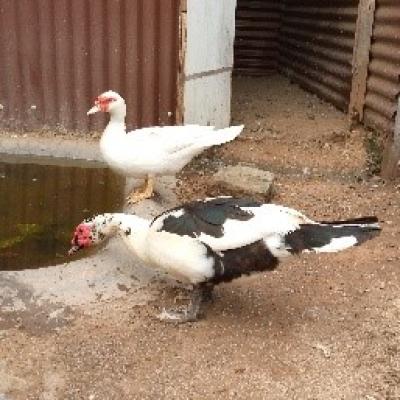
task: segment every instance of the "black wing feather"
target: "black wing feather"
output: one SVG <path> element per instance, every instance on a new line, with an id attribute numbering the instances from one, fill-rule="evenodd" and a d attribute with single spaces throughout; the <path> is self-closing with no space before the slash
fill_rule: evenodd
<path id="1" fill-rule="evenodd" d="M 215 237 L 223 237 L 223 224 L 228 219 L 234 219 L 244 221 L 251 219 L 254 214 L 241 208 L 243 207 L 260 207 L 262 203 L 243 198 L 236 198 L 220 197 L 214 199 L 194 201 L 167 211 L 159 216 L 153 222 L 159 218 L 174 211 L 182 210 L 183 214 L 178 217 L 169 214 L 163 221 L 162 226 L 158 229 L 165 231 L 181 235 L 187 235 L 192 237 L 196 237 L 202 233 Z"/>

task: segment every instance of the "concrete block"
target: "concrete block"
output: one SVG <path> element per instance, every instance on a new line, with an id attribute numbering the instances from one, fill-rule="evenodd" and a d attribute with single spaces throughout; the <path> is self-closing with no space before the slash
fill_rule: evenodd
<path id="1" fill-rule="evenodd" d="M 274 181 L 275 177 L 273 173 L 251 166 L 239 163 L 240 164 L 221 167 L 214 176 L 210 191 L 210 196 L 224 195 L 252 197 L 261 201 L 268 202 L 272 199 L 274 191 Z"/>

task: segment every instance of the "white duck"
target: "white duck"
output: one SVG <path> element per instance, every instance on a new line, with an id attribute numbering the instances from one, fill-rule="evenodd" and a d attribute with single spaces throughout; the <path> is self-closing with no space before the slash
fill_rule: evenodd
<path id="1" fill-rule="evenodd" d="M 162 319 L 180 322 L 195 320 L 200 309 L 201 302 L 215 284 L 226 282 L 247 274 L 275 269 L 281 258 L 304 252 L 337 252 L 360 244 L 380 233 L 377 217 L 366 217 L 334 222 L 314 222 L 296 210 L 273 204 L 263 204 L 252 200 L 226 197 L 220 197 L 192 202 L 164 212 L 152 221 L 137 216 L 119 213 L 98 215 L 78 225 L 73 236 L 70 254 L 84 248 L 99 244 L 106 238 L 119 232 L 132 252 L 149 266 L 165 272 L 179 281 L 193 285 L 192 300 L 186 312 L 165 312 L 161 315 Z"/>
<path id="2" fill-rule="evenodd" d="M 243 129 L 243 125 L 217 130 L 213 127 L 195 125 L 152 127 L 139 129 L 126 133 L 125 121 L 126 113 L 126 104 L 124 99 L 117 93 L 113 91 L 107 91 L 98 96 L 93 107 L 88 111 L 88 115 L 101 111 L 110 113 L 110 120 L 100 140 L 100 148 L 103 156 L 111 168 L 128 177 L 145 178 L 145 184 L 141 189 L 132 191 L 128 199 L 128 203 L 135 203 L 152 196 L 154 184 L 154 177 L 158 175 L 172 175 L 178 172 L 193 158 L 204 150 L 212 146 L 228 142 L 236 138 Z"/>

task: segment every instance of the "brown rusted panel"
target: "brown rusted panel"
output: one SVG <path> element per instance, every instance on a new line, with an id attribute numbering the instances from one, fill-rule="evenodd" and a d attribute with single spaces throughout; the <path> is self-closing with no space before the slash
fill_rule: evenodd
<path id="1" fill-rule="evenodd" d="M 158 112 L 158 105 L 157 96 L 154 96 L 156 85 L 158 85 L 158 75 L 157 73 L 159 65 L 158 56 L 159 52 L 154 45 L 159 39 L 158 28 L 160 17 L 158 4 L 153 1 L 142 1 L 142 26 L 143 30 L 142 43 L 142 69 L 141 90 L 142 94 L 141 103 L 142 108 L 141 125 L 147 126 L 151 125 L 151 121 L 154 121 Z M 145 18 L 148 16 L 153 16 L 150 18 Z"/>
<path id="2" fill-rule="evenodd" d="M 376 0 L 376 5 L 375 22 L 373 32 L 373 40 L 371 48 L 369 72 L 367 83 L 367 90 L 365 107 L 364 112 L 364 121 L 365 125 L 387 132 L 393 132 L 394 128 L 397 105 L 400 89 L 400 4 L 398 0 Z"/>
<path id="3" fill-rule="evenodd" d="M 56 72 L 55 81 L 57 97 L 58 115 L 59 124 L 65 129 L 72 130 L 74 126 L 74 118 L 80 118 L 79 115 L 74 114 L 73 93 L 73 85 L 81 83 L 74 82 L 73 77 L 72 40 L 72 25 L 71 4 L 69 0 L 57 0 L 54 6 L 54 20 L 56 27 L 54 34 L 55 38 L 55 55 Z"/>
<path id="4" fill-rule="evenodd" d="M 86 112 L 98 94 L 109 89 L 119 91 L 125 98 L 128 105 L 127 125 L 131 128 L 143 126 L 176 123 L 179 34 L 179 0 L 0 0 L 0 50 L 3 58 L 0 67 L 0 128 L 12 130 L 24 129 L 29 130 L 41 129 L 86 131 L 103 129 L 106 120 L 105 116 L 87 117 Z"/>
<path id="5" fill-rule="evenodd" d="M 0 2 L 0 24 L 1 60 L 2 72 L 1 77 L 2 83 L 1 87 L 4 92 L 0 95 L 2 99 L 3 117 L 0 122 L 6 128 L 9 126 L 21 127 L 22 121 L 23 88 L 21 81 L 22 72 L 21 71 L 21 56 L 19 46 L 19 36 L 17 30 L 15 29 L 18 17 L 17 2 L 10 0 Z"/>
<path id="6" fill-rule="evenodd" d="M 96 1 L 91 1 L 88 6 L 89 10 L 89 45 L 90 69 L 89 67 L 91 83 L 90 94 L 88 101 L 86 102 L 93 102 L 96 96 L 102 92 L 109 89 L 107 79 L 107 74 L 108 58 L 105 52 L 107 41 L 103 42 L 103 37 L 106 37 L 106 13 L 104 0 L 98 0 Z M 100 130 L 104 125 L 107 117 L 98 115 L 94 118 L 89 119 L 91 129 L 96 130 Z"/>
<path id="7" fill-rule="evenodd" d="M 74 27 L 72 34 L 73 69 L 73 82 L 78 83 L 73 85 L 73 102 L 75 115 L 82 116 L 87 112 L 87 105 L 82 101 L 90 89 L 90 82 L 87 78 L 89 75 L 89 40 L 88 42 L 89 35 L 88 24 L 89 14 L 87 8 L 82 0 L 70 0 L 71 4 L 71 13 L 74 19 Z M 74 128 L 79 131 L 86 131 L 88 128 L 88 118 L 78 118 L 75 122 Z"/>
<path id="8" fill-rule="evenodd" d="M 38 17 L 39 36 L 36 48 L 39 52 L 40 56 L 40 60 L 38 65 L 38 69 L 41 75 L 41 88 L 37 91 L 40 93 L 42 109 L 41 111 L 42 123 L 44 127 L 48 127 L 56 125 L 58 121 L 58 114 L 57 95 L 55 83 L 56 69 L 54 53 L 55 54 L 54 20 L 53 15 L 53 0 L 40 0 L 40 7 L 37 7 Z"/>
<path id="9" fill-rule="evenodd" d="M 158 25 L 160 30 L 159 35 L 160 39 L 159 58 L 165 66 L 165 68 L 158 68 L 159 92 L 159 115 L 161 124 L 173 124 L 176 119 L 175 101 L 173 95 L 175 86 L 177 85 L 176 76 L 168 71 L 178 71 L 179 67 L 178 62 L 178 58 L 170 50 L 170 44 L 173 43 L 174 48 L 178 48 L 179 22 L 178 15 L 175 11 L 177 5 L 170 2 L 160 2 L 160 15 L 162 19 L 169 22 Z"/>
<path id="10" fill-rule="evenodd" d="M 342 110 L 346 110 L 348 106 L 351 86 L 351 66 L 358 5 L 358 0 L 328 0 L 323 2 L 315 0 L 309 0 L 301 2 L 293 0 L 286 0 L 283 13 L 280 40 L 280 63 L 283 72 L 300 85 L 332 103 Z"/>
<path id="11" fill-rule="evenodd" d="M 129 106 L 127 112 L 128 129 L 132 129 L 140 126 L 141 106 L 141 98 L 138 97 L 138 93 L 141 91 L 141 87 L 140 83 L 141 79 L 141 63 L 137 61 L 142 59 L 142 51 L 140 35 L 138 34 L 142 29 L 142 19 L 141 6 L 138 1 L 131 3 L 126 0 L 124 5 L 125 45 L 125 61 L 124 70 L 125 82 L 123 83 L 124 87 L 124 95 L 127 103 Z"/>
<path id="12" fill-rule="evenodd" d="M 26 115 L 27 122 L 33 127 L 37 127 L 42 112 L 42 108 L 40 92 L 41 86 L 41 75 L 38 67 L 39 55 L 36 44 L 38 40 L 39 33 L 37 24 L 38 18 L 36 2 L 28 0 L 23 0 L 15 2 L 19 23 L 18 27 L 19 29 L 18 33 L 19 38 L 18 49 L 20 53 L 20 78 L 23 91 L 23 96 L 22 101 L 23 107 L 27 110 Z"/>
<path id="13" fill-rule="evenodd" d="M 234 49 L 234 72 L 238 74 L 253 75 L 263 75 L 271 73 L 277 70 L 278 66 L 278 41 L 281 22 L 281 17 L 282 5 L 278 2 L 271 0 L 259 1 L 261 0 L 238 0 L 236 12 L 236 27 Z"/>

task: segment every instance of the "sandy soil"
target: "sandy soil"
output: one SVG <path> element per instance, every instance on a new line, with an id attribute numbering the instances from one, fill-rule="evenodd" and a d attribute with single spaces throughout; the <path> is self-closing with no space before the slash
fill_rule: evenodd
<path id="1" fill-rule="evenodd" d="M 236 79 L 234 85 L 233 115 L 235 123 L 246 123 L 246 131 L 241 139 L 220 149 L 210 151 L 191 165 L 182 175 L 178 193 L 182 200 L 208 194 L 208 184 L 212 168 L 203 168 L 210 163 L 206 157 L 233 163 L 239 161 L 251 162 L 277 173 L 276 194 L 274 201 L 294 207 L 317 219 L 322 219 L 376 214 L 382 219 L 383 231 L 380 237 L 360 247 L 338 254 L 308 255 L 287 260 L 276 272 L 243 278 L 217 288 L 215 302 L 209 305 L 201 321 L 180 326 L 166 325 L 154 319 L 153 315 L 166 299 L 171 300 L 168 292 L 152 304 L 138 306 L 131 303 L 128 292 L 126 299 L 97 304 L 85 314 L 75 313 L 68 324 L 56 330 L 34 334 L 22 325 L 0 333 L 0 393 L 6 393 L 9 399 L 264 399 L 381 399 L 392 400 L 400 398 L 400 256 L 399 251 L 400 189 L 377 178 L 365 178 L 365 155 L 361 131 L 347 132 L 345 116 L 333 108 L 278 77 L 267 79 Z"/>

